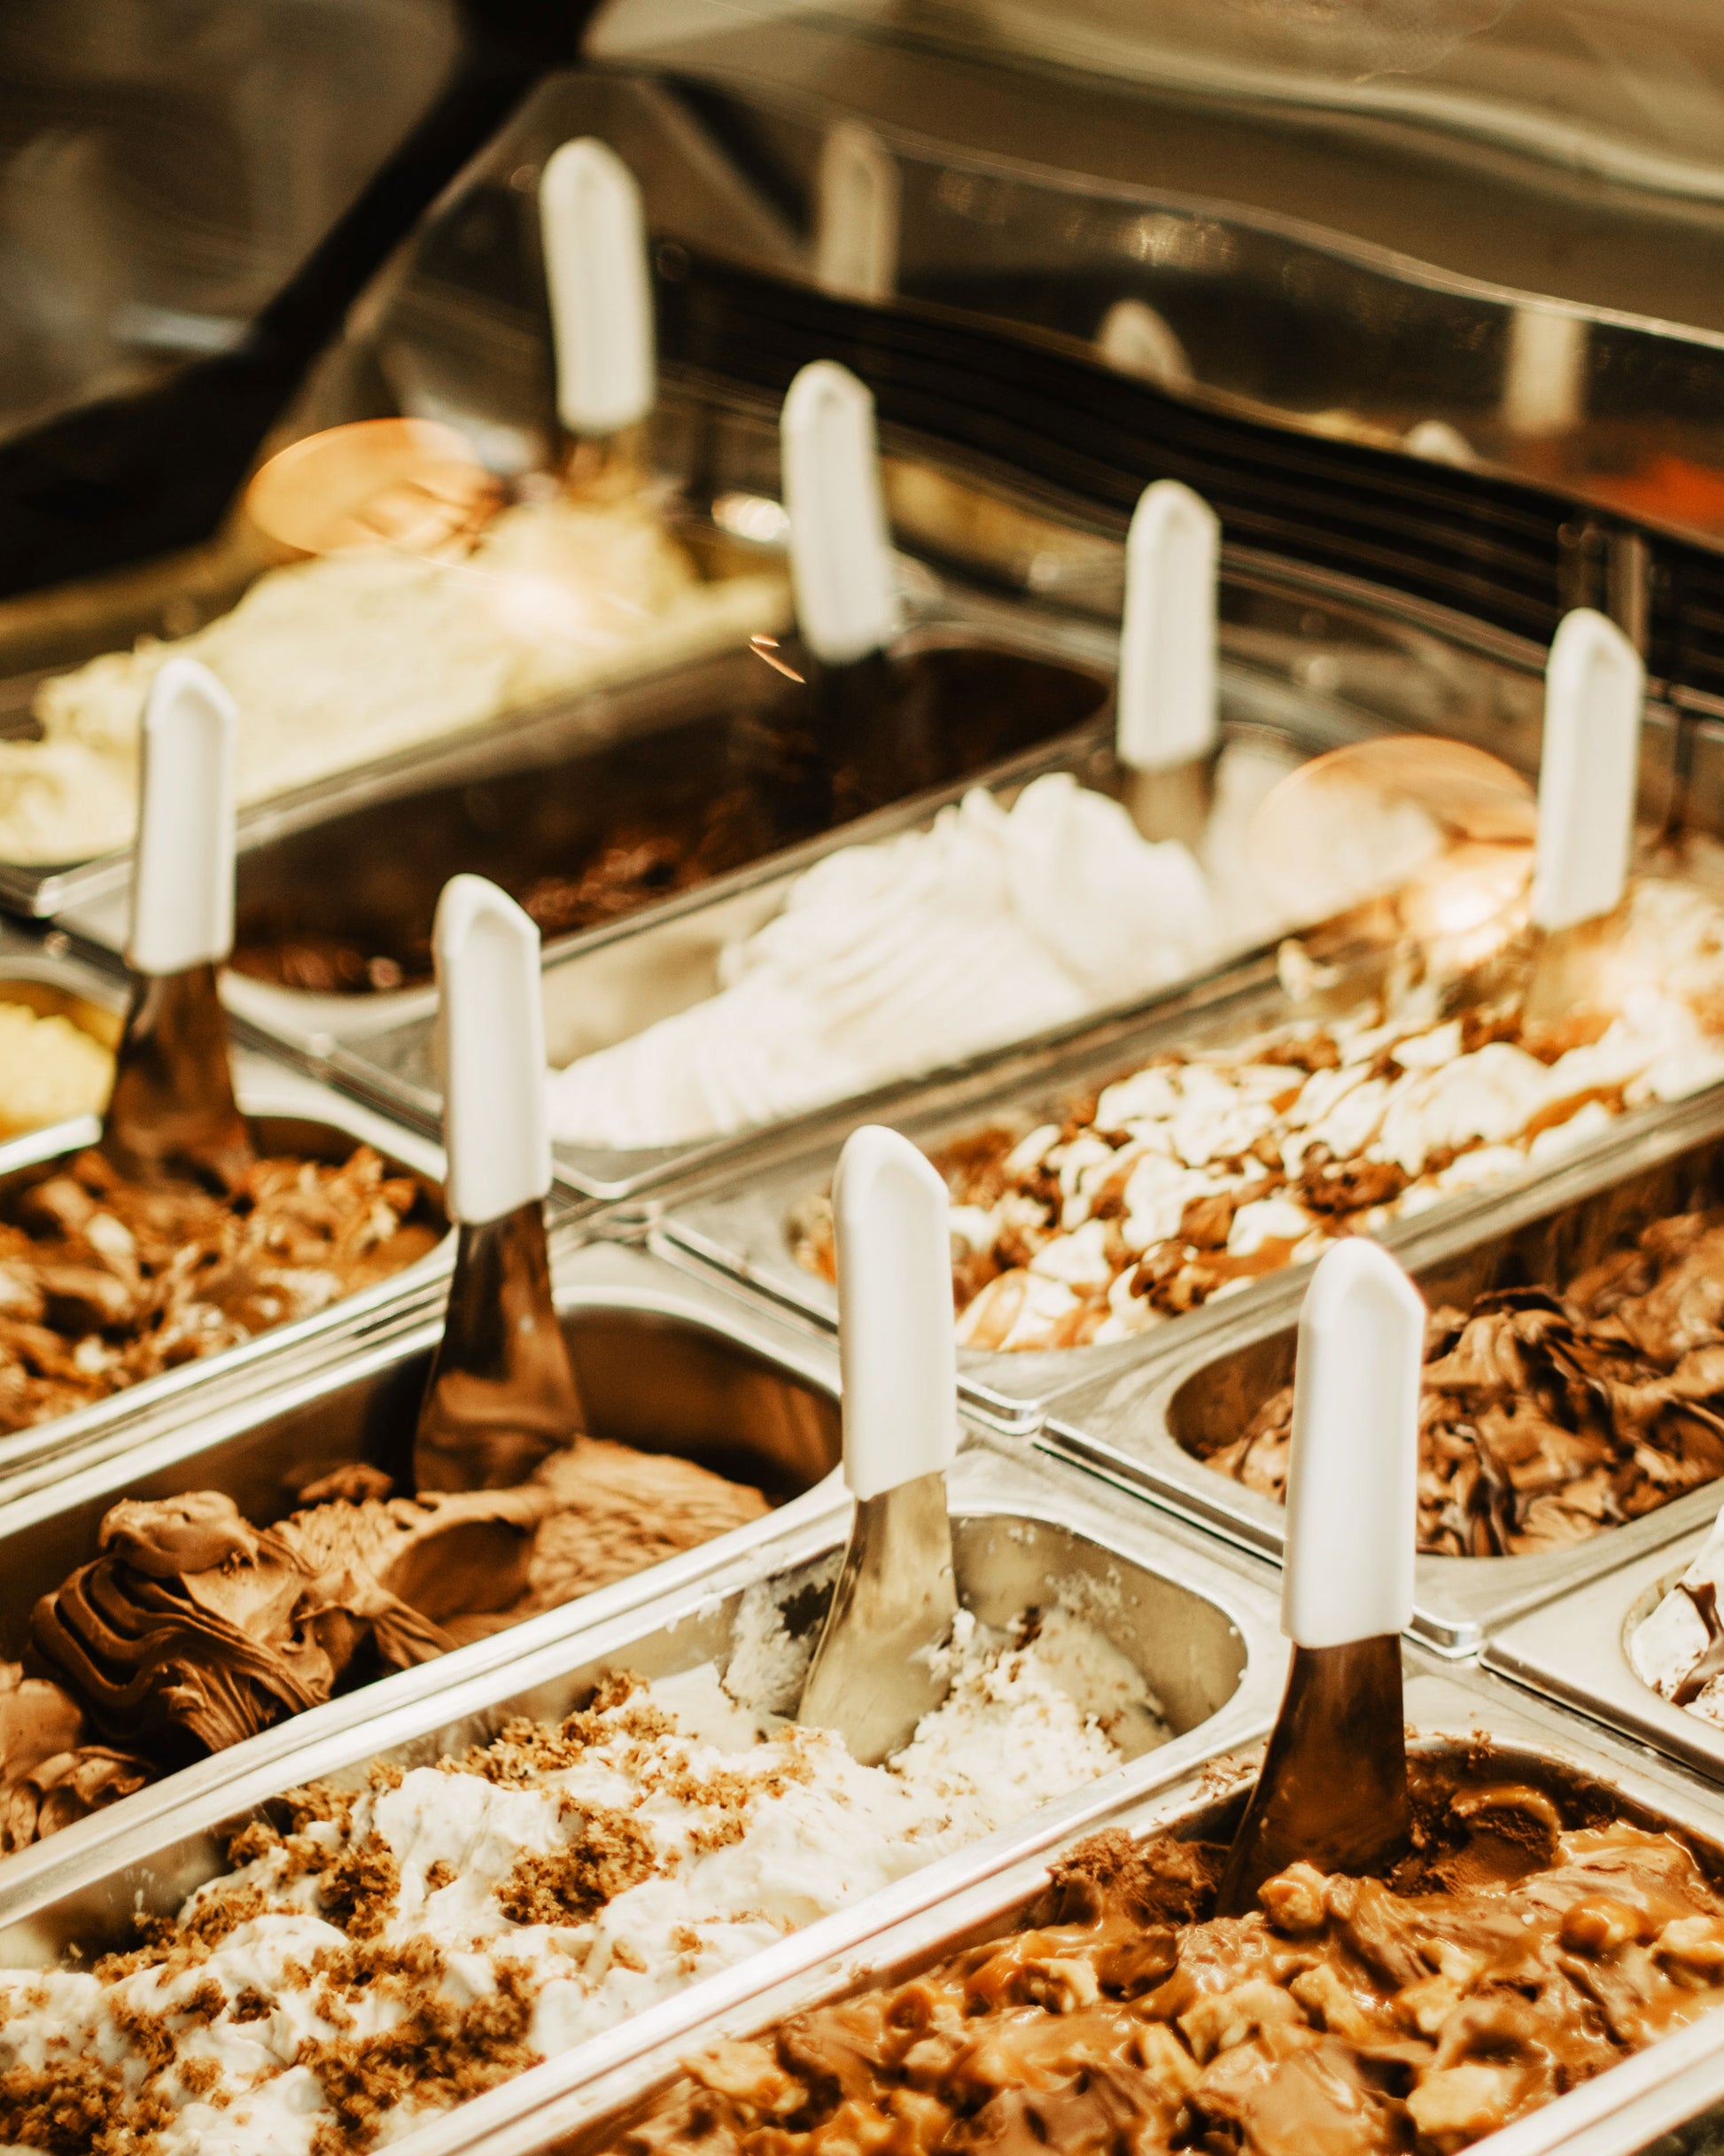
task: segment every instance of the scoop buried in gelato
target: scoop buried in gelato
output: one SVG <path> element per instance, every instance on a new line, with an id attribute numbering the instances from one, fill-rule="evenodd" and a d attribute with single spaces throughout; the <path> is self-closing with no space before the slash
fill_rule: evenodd
<path id="1" fill-rule="evenodd" d="M 687 2076 L 613 2144 L 617 2156 L 691 2151 L 729 2156 L 797 2156 L 844 2144 L 929 2156 L 963 2150 L 1080 2150 L 1111 2156 L 1194 2148 L 1243 2148 L 1262 2156 L 1460 2150 L 1724 2004 L 1724 1899 L 1707 1868 L 1678 1836 L 1614 1816 L 1608 1792 L 1545 1790 L 1471 1763 L 1464 1777 L 1426 1763 L 1415 1790 L 1418 1851 L 1382 1878 L 1326 1874 L 1300 1861 L 1267 1881 L 1251 1914 L 1211 1915 L 1220 1851 L 1204 1842 L 1104 1835 L 1070 1852 L 1019 1931 L 969 1948 L 923 1973 L 796 2016 L 756 2042 L 726 2042 L 687 2063 Z"/>
<path id="2" fill-rule="evenodd" d="M 0 1973 L 0 2137 L 44 2149 L 69 2103 L 105 2135 L 164 2133 L 168 2146 L 300 2156 L 366 2149 L 642 2011 L 656 2001 L 1108 1771 L 1166 1736 L 1143 1679 L 1101 1636 L 1063 1606 L 993 1634 L 961 1613 L 951 1640 L 951 1690 L 893 1761 L 859 1767 L 832 1733 L 780 1721 L 800 1687 L 810 1642 L 784 1616 L 816 1584 L 805 1576 L 749 1591 L 726 1671 L 711 1663 L 648 1684 L 617 1675 L 559 1724 L 516 1720 L 492 1743 L 425 1767 L 377 1767 L 363 1788 L 311 1787 L 286 1800 L 286 1831 L 258 1819 L 231 1846 L 229 1872 L 198 1889 L 173 1919 L 144 1921 L 139 1947 L 88 1965 Z"/>
<path id="3" fill-rule="evenodd" d="M 706 583 L 666 529 L 659 503 L 638 491 L 610 502 L 564 497 L 524 502 L 494 518 L 470 552 L 454 560 L 376 547 L 327 554 L 266 572 L 231 611 L 188 638 L 104 656 L 41 685 L 34 706 L 41 739 L 0 743 L 0 857 L 27 864 L 71 861 L 127 845 L 136 821 L 137 745 L 142 707 L 154 673 L 174 654 L 199 659 L 230 692 L 239 710 L 238 798 L 250 804 L 543 700 L 737 643 L 780 626 L 786 605 L 782 579 L 768 574 Z"/>
<path id="4" fill-rule="evenodd" d="M 1565 1545 L 1645 1514 L 1724 1475 L 1724 1212 L 1714 1210 L 1665 1218 L 1575 1278 L 1561 1294 L 1541 1286 L 1509 1288 L 1483 1295 L 1468 1309 L 1437 1309 L 1427 1329 L 1420 1422 L 1419 1549 L 1445 1556 L 1521 1555 Z M 1292 1418 L 1291 1386 L 1265 1401 L 1243 1436 L 1192 1446 L 1208 1465 L 1284 1503 Z"/>
<path id="5" fill-rule="evenodd" d="M 127 1181 L 94 1149 L 68 1158 L 41 1179 L 14 1186 L 0 1196 L 0 1430 L 14 1431 L 72 1412 L 166 1371 L 311 1314 L 394 1274 L 433 1249 L 443 1229 L 418 1181 L 391 1174 L 377 1152 L 361 1145 L 339 1166 L 287 1156 L 260 1160 L 223 1195 L 188 1185 L 146 1187 Z"/>
<path id="6" fill-rule="evenodd" d="M 299 1508 L 271 1528 L 253 1529 L 227 1495 L 209 1491 L 112 1507 L 97 1533 L 100 1553 L 39 1601 L 32 1617 L 32 1648 L 73 1715 L 138 1758 L 140 1779 L 236 1743 L 380 1672 L 409 1667 L 624 1577 L 765 1514 L 765 1498 L 672 1455 L 649 1455 L 609 1441 L 582 1436 L 517 1488 L 395 1498 L 379 1470 L 355 1463 L 308 1487 Z"/>
<path id="7" fill-rule="evenodd" d="M 1513 1009 L 1445 1015 L 1446 983 L 1429 976 L 1402 993 L 1366 1000 L 1339 1018 L 1297 1020 L 1224 1049 L 1169 1050 L 1033 1128 L 997 1125 L 950 1145 L 938 1158 L 950 1183 L 959 1343 L 1009 1352 L 1126 1339 L 1320 1250 L 1341 1234 L 1373 1232 L 1456 1194 L 1521 1178 L 1595 1141 L 1632 1109 L 1694 1093 L 1724 1077 L 1724 908 L 1686 885 L 1650 879 L 1634 886 L 1611 965 L 1607 1006 L 1555 1026 L 1526 1026 Z M 788 1224 L 798 1260 L 831 1277 L 829 1206 L 815 1196 Z"/>

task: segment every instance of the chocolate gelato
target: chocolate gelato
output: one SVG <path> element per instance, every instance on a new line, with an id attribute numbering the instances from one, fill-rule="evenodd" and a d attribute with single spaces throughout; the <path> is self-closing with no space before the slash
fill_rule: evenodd
<path id="1" fill-rule="evenodd" d="M 1573 1280 L 1562 1295 L 1534 1286 L 1484 1294 L 1467 1310 L 1440 1308 L 1429 1319 L 1421 1410 L 1418 1548 L 1445 1556 L 1519 1555 L 1562 1546 L 1650 1512 L 1724 1474 L 1724 1209 L 1667 1217 Z M 1289 1385 L 1264 1404 L 1242 1437 L 1199 1454 L 1208 1465 L 1285 1503 L 1293 1389 Z"/>
<path id="2" fill-rule="evenodd" d="M 144 1762 L 86 1740 L 85 1719 L 74 1701 L 55 1683 L 26 1677 L 20 1664 L 0 1662 L 0 1855 L 19 1850 L 143 1786 L 151 1775 Z"/>
<path id="3" fill-rule="evenodd" d="M 583 1436 L 516 1489 L 392 1498 L 387 1476 L 361 1465 L 340 1470 L 303 1493 L 308 1502 L 272 1528 L 252 1528 L 229 1497 L 214 1491 L 115 1506 L 101 1522 L 98 1555 L 38 1602 L 31 1621 L 34 1650 L 105 1738 L 139 1752 L 159 1770 L 229 1747 L 371 1676 L 421 1662 L 700 1545 L 766 1511 L 763 1497 L 680 1459 Z"/>
<path id="4" fill-rule="evenodd" d="M 13 1431 L 68 1413 L 179 1365 L 232 1347 L 271 1328 L 307 1316 L 397 1273 L 434 1248 L 443 1230 L 417 1180 L 390 1174 L 377 1153 L 361 1145 L 339 1167 L 290 1156 L 258 1160 L 225 1195 L 190 1185 L 146 1187 L 128 1182 L 94 1149 L 67 1159 L 44 1178 L 0 1195 L 0 1431 Z"/>
<path id="5" fill-rule="evenodd" d="M 688 2076 L 615 2144 L 619 2156 L 698 2150 L 719 2156 L 791 2156 L 845 2147 L 919 2156 L 961 2150 L 1035 2156 L 1048 2149 L 1116 2156 L 1177 2149 L 1249 2150 L 1262 2156 L 1459 2150 L 1724 2003 L 1724 1898 L 1678 1838 L 1611 1817 L 1608 1801 L 1569 1802 L 1523 1785 L 1431 1786 L 1419 1790 L 1420 1851 L 1386 1880 L 1326 1875 L 1301 1862 L 1264 1884 L 1258 1911 L 1240 1919 L 1208 1918 L 1222 1852 L 1199 1844 L 1099 1836 L 1064 1860 L 1026 1930 L 966 1950 L 920 1977 L 796 2017 L 758 2042 L 726 2042 L 688 2064 Z"/>

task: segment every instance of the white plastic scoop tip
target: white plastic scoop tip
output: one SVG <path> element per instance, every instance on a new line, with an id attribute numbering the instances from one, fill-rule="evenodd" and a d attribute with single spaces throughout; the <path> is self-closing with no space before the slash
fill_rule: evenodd
<path id="1" fill-rule="evenodd" d="M 165 662 L 151 684 L 143 716 L 140 813 L 136 851 L 128 960 L 139 973 L 160 977 L 227 958 L 233 943 L 237 713 L 231 697 L 213 673 L 194 659 L 174 658 Z"/>
<path id="2" fill-rule="evenodd" d="M 561 144 L 546 163 L 539 189 L 542 245 L 551 314 L 559 417 L 569 432 L 581 438 L 604 437 L 645 419 L 656 401 L 655 334 L 643 209 L 639 188 L 630 170 L 610 149 L 594 138 L 581 138 Z"/>
<path id="3" fill-rule="evenodd" d="M 1549 932 L 1563 930 L 1610 915 L 1620 901 L 1626 883 L 1633 837 L 1644 687 L 1643 664 L 1623 632 L 1601 613 L 1580 608 L 1567 614 L 1559 626 L 1548 659 L 1531 916 L 1534 926 Z"/>
<path id="4" fill-rule="evenodd" d="M 879 467 L 874 401 L 865 385 L 837 362 L 820 361 L 804 366 L 791 383 L 780 415 L 783 502 L 789 520 L 792 580 L 801 634 L 816 658 L 832 666 L 851 663 L 888 644 L 899 627 L 898 602 Z"/>
<path id="5" fill-rule="evenodd" d="M 1360 1237 L 1337 1244 L 1319 1262 L 1304 1300 L 1299 1324 L 1288 1492 L 1282 1629 L 1299 1647 L 1324 1648 L 1402 1631 L 1411 1619 L 1417 1512 L 1418 1407 L 1424 1354 L 1425 1306 L 1408 1276 L 1379 1246 Z"/>
<path id="6" fill-rule="evenodd" d="M 1220 522 L 1214 510 L 1198 494 L 1175 480 L 1160 480 L 1144 489 L 1129 529 L 1118 686 L 1116 755 L 1130 770 L 1154 773 L 1209 756 L 1217 742 L 1216 655 Z"/>
<path id="7" fill-rule="evenodd" d="M 948 1192 L 936 1170 L 908 1140 L 881 1125 L 855 1130 L 843 1149 L 834 1188 L 843 1384 L 845 1479 L 858 1498 L 870 1498 L 950 1465 L 957 1447 L 956 1365 Z"/>
<path id="8" fill-rule="evenodd" d="M 498 887 L 480 876 L 461 874 L 444 885 L 432 930 L 439 1000 L 438 1036 L 442 1077 L 448 1210 L 455 1221 L 473 1225 L 491 1221 L 547 1195 L 551 1179 L 539 930 L 528 915 Z"/>

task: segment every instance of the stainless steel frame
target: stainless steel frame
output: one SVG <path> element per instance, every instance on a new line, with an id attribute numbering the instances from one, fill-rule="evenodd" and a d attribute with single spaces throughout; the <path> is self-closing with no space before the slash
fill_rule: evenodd
<path id="1" fill-rule="evenodd" d="M 419 1765 L 489 1737 L 512 1715 L 560 1717 L 585 1697 L 605 1670 L 622 1665 L 650 1677 L 692 1667 L 726 1649 L 740 1595 L 754 1581 L 789 1575 L 788 1585 L 842 1544 L 850 1502 L 830 1477 L 771 1519 L 656 1569 L 649 1599 L 628 1583 L 331 1703 L 97 1815 L 0 1866 L 0 1966 L 43 1965 L 75 1942 L 87 1950 L 129 1938 L 137 1913 L 172 1911 L 194 1887 L 225 1870 L 227 1839 L 273 1798 L 311 1779 L 361 1786 L 372 1763 Z M 974 1443 L 960 1452 L 949 1477 L 959 1588 L 985 1620 L 998 1621 L 1083 1576 L 1097 1587 L 1090 1617 L 1138 1658 L 1178 1734 L 1096 1783 L 905 1880 L 846 1915 L 865 1934 L 889 1916 L 937 1909 L 950 1895 L 1112 1815 L 1124 1802 L 1181 1783 L 1215 1755 L 1262 1736 L 1272 1716 L 1285 1665 L 1270 1591 L 1261 1568 L 1231 1558 L 1176 1525 L 1103 1506 L 1076 1471 Z M 586 2045 L 555 2063 L 582 2080 Z"/>
<path id="2" fill-rule="evenodd" d="M 1161 1348 L 1149 1337 L 1138 1366 L 1063 1398 L 1046 1426 L 1045 1444 L 1278 1563 L 1285 1543 L 1285 1513 L 1278 1504 L 1205 1464 L 1181 1439 L 1220 1428 L 1237 1436 L 1269 1396 L 1290 1381 L 1303 1274 L 1283 1275 L 1262 1297 L 1229 1299 L 1207 1332 L 1189 1331 Z M 1651 1220 L 1694 1204 L 1724 1201 L 1724 1099 L 1716 1091 L 1663 1109 L 1556 1173 L 1478 1202 L 1460 1221 L 1422 1214 L 1386 1236 L 1431 1305 L 1464 1304 L 1497 1285 L 1560 1285 Z M 1445 1655 L 1474 1654 L 1487 1633 L 1537 1604 L 1627 1564 L 1712 1516 L 1724 1489 L 1712 1484 L 1635 1521 L 1559 1550 L 1528 1556 L 1457 1558 L 1421 1554 L 1416 1561 L 1414 1633 Z"/>
<path id="3" fill-rule="evenodd" d="M 1049 1862 L 1097 1828 L 1122 1826 L 1137 1837 L 1202 1828 L 1225 1833 L 1256 1762 L 1248 1756 L 1087 1811 L 1058 1833 L 1044 1831 L 984 1859 L 977 1851 L 968 1873 L 938 1903 L 915 1889 L 931 1883 L 931 1873 L 825 1920 L 682 1996 L 656 2004 L 632 2022 L 404 2137 L 393 2145 L 415 2156 L 597 2156 L 640 2104 L 675 2083 L 680 2059 L 721 2039 L 756 2035 L 788 2016 L 874 1984 L 899 1981 L 964 1946 L 1007 1933 L 1046 1882 Z M 1696 1839 L 1723 1864 L 1724 1805 L 1718 1794 L 1600 1732 L 1581 1731 L 1490 1678 L 1423 1673 L 1410 1657 L 1406 1711 L 1419 1751 L 1436 1755 L 1469 1751 L 1482 1739 L 1503 1754 L 1510 1773 L 1605 1784 L 1629 1802 Z M 1491 2156 L 1552 2156 L 1586 2129 L 1592 2156 L 1627 2156 L 1655 2131 L 1724 2094 L 1724 2012 L 1716 2012 L 1475 2147 Z"/>
<path id="4" fill-rule="evenodd" d="M 187 1418 L 256 1397 L 265 1387 L 361 1345 L 404 1313 L 440 1311 L 454 1249 L 452 1232 L 431 1252 L 398 1274 L 313 1315 L 267 1332 L 235 1349 L 184 1365 L 70 1414 L 0 1437 L 0 1498 L 56 1475 L 68 1454 L 94 1446 L 108 1451 L 137 1444 Z M 322 1084 L 252 1052 L 241 1050 L 233 1058 L 239 1103 L 265 1145 L 338 1159 L 361 1141 L 374 1146 L 394 1169 L 419 1177 L 440 1201 L 441 1149 Z M 43 1009 L 64 1009 L 91 1031 L 117 1039 L 125 992 L 119 979 L 57 949 L 0 923 L 0 995 L 13 992 Z M 91 1117 L 52 1125 L 0 1143 L 0 1186 L 96 1140 L 99 1122 Z"/>

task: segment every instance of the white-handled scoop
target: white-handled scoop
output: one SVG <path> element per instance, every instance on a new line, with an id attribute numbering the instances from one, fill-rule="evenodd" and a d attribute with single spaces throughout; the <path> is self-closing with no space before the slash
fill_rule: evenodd
<path id="1" fill-rule="evenodd" d="M 1299 1325 L 1287 1504 L 1282 1627 L 1294 1646 L 1287 1687 L 1256 1786 L 1231 1851 L 1218 1901 L 1221 1914 L 1246 1913 L 1262 1882 L 1297 1860 L 1356 1874 L 1390 1860 L 1406 1846 L 1409 1827 L 1399 1636 L 1411 1618 L 1417 1520 L 1417 1430 L 1426 1310 L 1410 1280 L 1379 1246 L 1360 1237 L 1339 1243 L 1321 1259 L 1304 1299 Z"/>
<path id="2" fill-rule="evenodd" d="M 1216 671 L 1220 521 L 1210 506 L 1188 486 L 1166 479 L 1149 485 L 1139 497 L 1129 528 L 1117 691 L 1116 759 L 1122 771 L 1124 800 L 1145 838 L 1178 838 L 1195 850 L 1208 820 L 1218 734 Z"/>
<path id="3" fill-rule="evenodd" d="M 1626 888 L 1633 837 L 1644 695 L 1644 666 L 1630 641 L 1612 621 L 1590 609 L 1576 609 L 1564 617 L 1553 642 L 1547 666 L 1531 920 L 1536 940 L 1524 1016 L 1533 1023 L 1554 1023 L 1596 1000 L 1598 958 Z"/>
<path id="4" fill-rule="evenodd" d="M 506 1487 L 523 1481 L 550 1452 L 571 1442 L 583 1424 L 575 1378 L 551 1293 L 543 1210 L 551 1179 L 538 927 L 511 899 L 482 877 L 462 874 L 445 884 L 433 922 L 448 1210 L 458 1226 L 457 1257 L 442 1336 L 422 1405 L 414 1449 L 414 1480 L 419 1491 Z"/>
<path id="5" fill-rule="evenodd" d="M 562 144 L 546 162 L 540 186 L 541 238 L 555 351 L 557 412 L 563 425 L 577 443 L 610 440 L 640 424 L 652 410 L 656 398 L 655 332 L 643 209 L 639 186 L 627 167 L 604 143 L 585 136 Z"/>
<path id="6" fill-rule="evenodd" d="M 229 1187 L 236 1183 L 255 1156 L 235 1099 L 216 971 L 232 948 L 234 915 L 236 712 L 226 689 L 205 666 L 184 658 L 165 662 L 151 686 L 142 720 L 140 806 L 127 956 L 135 982 L 100 1144 L 122 1173 L 147 1182 L 191 1178 Z"/>
<path id="7" fill-rule="evenodd" d="M 865 1126 L 851 1133 L 841 1157 L 835 1185 L 845 1478 L 856 1499 L 855 1521 L 831 1606 L 805 1685 L 797 1719 L 837 1731 L 858 1762 L 874 1764 L 902 1747 L 948 1686 L 934 1659 L 951 1631 L 957 1603 L 944 1472 L 955 1454 L 958 1434 L 948 1192 L 936 1169 L 906 1139 L 883 1126 Z"/>
<path id="8" fill-rule="evenodd" d="M 789 526 L 792 582 L 801 636 L 812 657 L 828 667 L 851 665 L 885 646 L 898 631 L 899 608 L 878 458 L 874 399 L 864 383 L 836 362 L 817 360 L 797 372 L 786 396 L 780 416 L 781 484 Z"/>

